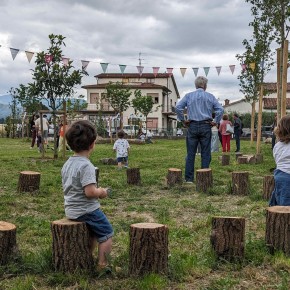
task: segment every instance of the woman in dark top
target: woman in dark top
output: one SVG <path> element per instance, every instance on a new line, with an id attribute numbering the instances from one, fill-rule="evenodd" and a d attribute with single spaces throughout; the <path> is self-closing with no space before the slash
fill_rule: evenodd
<path id="1" fill-rule="evenodd" d="M 36 133 L 37 133 L 35 128 L 35 124 L 36 116 L 37 115 L 33 114 L 30 124 L 30 128 L 32 133 L 32 141 L 30 149 L 32 149 L 34 147 L 36 139 Z"/>

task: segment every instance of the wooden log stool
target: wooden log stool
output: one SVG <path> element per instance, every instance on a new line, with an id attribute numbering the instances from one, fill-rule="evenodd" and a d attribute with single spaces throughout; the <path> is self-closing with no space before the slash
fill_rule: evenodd
<path id="1" fill-rule="evenodd" d="M 18 184 L 18 192 L 31 192 L 39 190 L 40 182 L 40 178 L 41 174 L 39 172 L 29 171 L 23 171 L 21 172 L 20 172 Z"/>
<path id="2" fill-rule="evenodd" d="M 240 217 L 212 217 L 212 232 L 210 237 L 212 246 L 217 256 L 229 260 L 241 259 L 244 257 L 245 235 L 245 219 Z"/>
<path id="3" fill-rule="evenodd" d="M 213 185 L 213 180 L 212 171 L 210 168 L 206 168 L 204 169 L 200 169 L 196 170 L 196 190 L 200 192 L 207 192 Z"/>
<path id="4" fill-rule="evenodd" d="M 127 183 L 133 185 L 140 185 L 141 183 L 140 169 L 138 168 L 129 168 L 126 170 L 127 176 Z"/>
<path id="5" fill-rule="evenodd" d="M 112 158 L 102 158 L 104 159 L 100 159 L 100 162 L 105 165 L 117 165 L 118 163 L 116 159 Z"/>
<path id="6" fill-rule="evenodd" d="M 243 195 L 248 195 L 249 193 L 249 173 L 244 171 L 235 171 L 237 172 L 232 172 L 232 194 Z M 241 158 L 240 156 L 239 158 Z"/>
<path id="7" fill-rule="evenodd" d="M 257 154 L 255 155 L 256 161 L 256 163 L 262 163 L 263 161 L 263 154 Z"/>
<path id="8" fill-rule="evenodd" d="M 247 156 L 239 156 L 237 160 L 238 164 L 247 164 L 248 161 Z"/>
<path id="9" fill-rule="evenodd" d="M 289 229 L 290 221 L 290 206 L 274 206 L 272 207 L 268 207 L 266 211 L 266 232 L 265 236 L 266 244 L 272 253 L 274 253 L 274 250 L 279 250 L 283 251 L 286 255 L 290 256 L 290 233 Z"/>
<path id="10" fill-rule="evenodd" d="M 149 273 L 167 274 L 168 270 L 168 228 L 166 225 L 155 223 L 139 223 L 130 225 L 130 237 L 129 260 L 129 273 L 136 276 L 143 275 Z"/>
<path id="11" fill-rule="evenodd" d="M 263 198 L 267 200 L 269 200 L 270 199 L 275 186 L 275 182 L 274 177 L 273 175 L 266 175 L 268 176 L 264 176 L 263 183 Z"/>
<path id="12" fill-rule="evenodd" d="M 2 221 L 0 221 L 0 265 L 4 265 L 8 263 L 11 257 L 16 254 L 17 250 L 16 237 L 16 227 L 14 224 Z"/>
<path id="13" fill-rule="evenodd" d="M 229 165 L 230 163 L 230 155 L 226 154 L 222 154 L 224 155 L 219 156 L 220 162 L 221 160 L 221 165 L 224 166 Z"/>
<path id="14" fill-rule="evenodd" d="M 243 155 L 243 157 L 247 157 L 247 162 L 245 163 L 250 164 L 256 164 L 256 159 L 255 155 Z"/>
<path id="15" fill-rule="evenodd" d="M 167 180 L 167 185 L 169 186 L 173 186 L 177 184 L 181 184 L 182 182 L 182 170 L 180 169 L 174 168 L 170 168 L 168 169 Z"/>
<path id="16" fill-rule="evenodd" d="M 236 162 L 238 160 L 238 156 L 239 157 L 244 155 L 240 152 L 236 152 L 235 155 Z"/>
<path id="17" fill-rule="evenodd" d="M 94 265 L 93 257 L 91 249 L 91 239 L 90 234 L 85 222 L 81 222 L 70 220 L 65 218 L 63 219 L 54 221 L 51 223 L 52 241 L 52 249 L 53 263 L 55 270 L 63 272 L 73 272 L 79 269 L 92 270 Z"/>

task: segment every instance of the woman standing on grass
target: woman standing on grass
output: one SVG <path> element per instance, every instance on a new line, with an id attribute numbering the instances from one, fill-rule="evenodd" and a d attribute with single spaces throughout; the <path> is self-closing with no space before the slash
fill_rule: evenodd
<path id="1" fill-rule="evenodd" d="M 273 156 L 275 160 L 276 166 L 274 173 L 275 187 L 271 197 L 269 205 L 274 206 L 278 205 L 281 206 L 289 206 L 290 204 L 290 151 L 290 115 L 282 117 L 276 128 L 274 132 L 279 142 L 276 143 L 273 149 Z"/>
<path id="2" fill-rule="evenodd" d="M 231 133 L 228 133 L 226 130 L 227 125 L 228 123 L 231 127 L 232 125 L 232 124 L 228 119 L 228 115 L 226 114 L 224 114 L 222 118 L 223 122 L 222 121 L 219 127 L 219 132 L 221 133 L 222 137 L 222 151 L 225 152 L 230 152 L 230 147 Z"/>

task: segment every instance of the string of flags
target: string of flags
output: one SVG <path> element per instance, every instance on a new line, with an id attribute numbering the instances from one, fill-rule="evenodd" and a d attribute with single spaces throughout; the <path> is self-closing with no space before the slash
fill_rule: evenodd
<path id="1" fill-rule="evenodd" d="M 196 77 L 200 69 L 204 69 L 203 70 L 206 76 L 207 76 L 209 72 L 212 67 L 207 66 L 205 67 L 192 67 L 193 72 Z M 241 66 L 242 72 L 248 69 L 255 70 L 256 64 L 255 62 L 247 64 L 243 63 L 242 62 Z M 20 51 L 20 49 L 13 48 L 9 47 L 10 52 L 13 60 L 13 62 Z M 81 64 L 82 70 L 86 71 L 88 66 L 91 62 L 95 63 L 95 61 L 81 60 Z M 35 53 L 35 52 L 28 51 L 24 50 L 28 61 L 30 63 Z M 100 63 L 103 73 L 106 73 L 110 63 Z M 118 64 L 121 73 L 123 74 L 128 66 L 133 66 L 131 65 Z M 152 69 L 153 75 L 156 77 L 161 67 L 153 66 Z M 180 67 L 179 69 L 182 77 L 184 77 L 188 69 L 187 67 Z M 53 59 L 53 55 L 45 54 L 45 62 L 50 63 Z M 136 66 L 138 74 L 141 76 L 145 67 L 141 65 Z M 170 76 L 173 75 L 173 70 L 178 68 L 168 67 L 167 66 L 166 71 Z M 67 66 L 71 58 L 63 57 L 62 60 L 64 66 Z M 228 65 L 229 68 L 232 75 L 234 74 L 237 65 Z M 218 76 L 220 75 L 223 66 L 215 66 L 216 71 Z M 264 62 L 261 62 L 259 67 L 264 68 Z M 116 65 L 115 63 L 110 65 Z M 3 46 L 0 45 L 0 47 L 5 47 Z"/>

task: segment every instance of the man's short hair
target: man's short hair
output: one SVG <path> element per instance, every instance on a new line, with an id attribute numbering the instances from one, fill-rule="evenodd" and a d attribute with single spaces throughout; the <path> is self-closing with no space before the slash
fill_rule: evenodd
<path id="1" fill-rule="evenodd" d="M 205 89 L 207 85 L 208 80 L 207 78 L 202 76 L 198 76 L 195 80 L 195 86 L 198 90 L 198 88 L 202 88 Z"/>
<path id="2" fill-rule="evenodd" d="M 71 125 L 65 135 L 67 142 L 69 146 L 73 151 L 78 153 L 87 150 L 89 150 L 90 145 L 94 142 L 95 142 L 97 134 L 96 135 L 96 130 L 92 123 L 86 120 L 81 120 L 73 123 Z"/>

